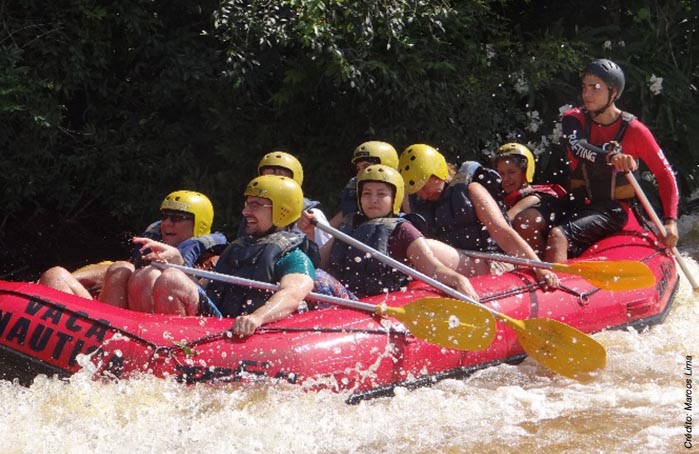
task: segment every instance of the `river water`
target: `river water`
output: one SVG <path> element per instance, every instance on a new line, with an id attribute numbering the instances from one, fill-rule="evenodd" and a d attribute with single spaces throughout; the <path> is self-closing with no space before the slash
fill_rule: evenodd
<path id="1" fill-rule="evenodd" d="M 431 387 L 413 391 L 399 390 L 394 398 L 383 398 L 351 406 L 344 403 L 345 396 L 329 392 L 307 393 L 292 385 L 240 387 L 201 385 L 188 387 L 166 380 L 146 378 L 119 382 L 97 382 L 84 370 L 67 382 L 40 376 L 30 388 L 0 380 L 0 453 L 232 453 L 556 453 L 579 454 L 602 453 L 699 453 L 699 409 L 686 409 L 687 391 L 699 390 L 699 301 L 684 277 L 673 307 L 665 323 L 640 333 L 633 331 L 610 331 L 593 335 L 608 349 L 607 368 L 590 382 L 582 383 L 557 376 L 528 359 L 517 366 L 504 365 L 481 371 L 465 380 L 446 380 Z M 699 276 L 699 219 L 695 216 L 680 219 L 681 251 L 694 276 Z"/>

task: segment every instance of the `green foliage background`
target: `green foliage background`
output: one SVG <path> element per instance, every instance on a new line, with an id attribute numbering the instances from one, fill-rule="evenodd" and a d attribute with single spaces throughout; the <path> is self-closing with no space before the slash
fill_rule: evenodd
<path id="1" fill-rule="evenodd" d="M 0 1 L 0 212 L 0 278 L 35 278 L 36 272 L 56 263 L 74 267 L 94 260 L 126 256 L 128 239 L 156 217 L 159 203 L 168 192 L 185 187 L 209 194 L 216 208 L 215 226 L 231 234 L 236 229 L 244 184 L 255 174 L 256 163 L 265 152 L 281 148 L 296 154 L 305 166 L 305 193 L 322 201 L 329 216 L 336 211 L 339 192 L 352 171 L 348 158 L 356 145 L 368 139 L 388 140 L 399 149 L 418 142 L 434 144 L 452 160 L 483 159 L 504 140 L 526 141 L 539 152 L 542 164 L 556 146 L 552 139 L 561 106 L 578 102 L 579 72 L 592 58 L 607 57 L 622 65 L 627 75 L 627 89 L 619 105 L 640 117 L 652 129 L 676 169 L 685 200 L 697 188 L 699 125 L 699 47 L 696 42 L 699 6 L 692 0 L 647 1 L 615 0 L 610 2 L 501 0 L 428 1 L 424 0 L 248 0 L 101 0 Z M 652 76 L 663 77 L 662 91 L 655 95 L 649 88 Z"/>

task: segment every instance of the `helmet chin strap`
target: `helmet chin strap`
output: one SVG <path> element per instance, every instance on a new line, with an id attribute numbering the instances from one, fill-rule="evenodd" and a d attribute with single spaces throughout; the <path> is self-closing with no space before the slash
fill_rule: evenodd
<path id="1" fill-rule="evenodd" d="M 590 112 L 591 115 L 593 119 L 599 116 L 608 110 L 615 100 L 616 99 L 612 97 L 612 88 L 609 88 L 608 93 L 608 100 L 604 107 L 600 109 Z"/>

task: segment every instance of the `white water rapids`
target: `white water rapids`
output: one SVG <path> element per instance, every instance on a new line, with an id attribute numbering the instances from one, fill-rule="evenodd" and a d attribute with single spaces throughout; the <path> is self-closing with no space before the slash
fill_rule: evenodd
<path id="1" fill-rule="evenodd" d="M 66 381 L 40 376 L 30 388 L 0 380 L 0 453 L 252 453 L 557 453 L 578 454 L 601 453 L 699 453 L 699 400 L 690 411 L 686 409 L 688 390 L 699 396 L 699 294 L 695 295 L 684 277 L 667 321 L 641 333 L 632 330 L 603 332 L 594 335 L 608 350 L 607 368 L 591 381 L 583 384 L 551 373 L 528 359 L 518 366 L 503 365 L 482 371 L 463 381 L 449 380 L 416 391 L 398 390 L 395 397 L 378 399 L 351 406 L 344 403 L 346 396 L 327 392 L 305 392 L 293 385 L 240 387 L 201 385 L 189 387 L 153 377 L 117 382 L 96 382 L 84 371 Z M 699 277 L 699 217 L 681 218 L 682 242 L 679 248 L 693 273 Z"/>

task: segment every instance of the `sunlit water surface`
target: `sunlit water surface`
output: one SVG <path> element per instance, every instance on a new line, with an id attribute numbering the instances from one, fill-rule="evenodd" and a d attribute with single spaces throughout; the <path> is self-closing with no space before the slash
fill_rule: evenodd
<path id="1" fill-rule="evenodd" d="M 687 379 L 693 379 L 694 389 L 699 389 L 699 302 L 684 277 L 674 306 L 665 323 L 643 332 L 615 331 L 593 335 L 608 348 L 608 367 L 591 381 L 581 383 L 552 374 L 529 359 L 517 366 L 504 365 L 484 370 L 463 381 L 449 380 L 416 391 L 398 390 L 396 397 L 378 399 L 351 406 L 344 403 L 345 396 L 329 392 L 307 393 L 292 385 L 240 387 L 202 385 L 190 387 L 152 377 L 120 382 L 96 382 L 84 371 L 67 382 L 40 376 L 30 388 L 0 380 L 0 453 L 85 453 L 89 452 L 140 453 L 463 453 L 699 453 L 699 410 L 685 410 Z M 679 225 L 683 240 L 680 249 L 692 272 L 699 277 L 699 219 L 684 217 Z M 695 437 L 691 448 L 686 447 L 686 416 L 692 416 Z M 687 357 L 692 356 L 691 377 L 686 375 Z"/>

